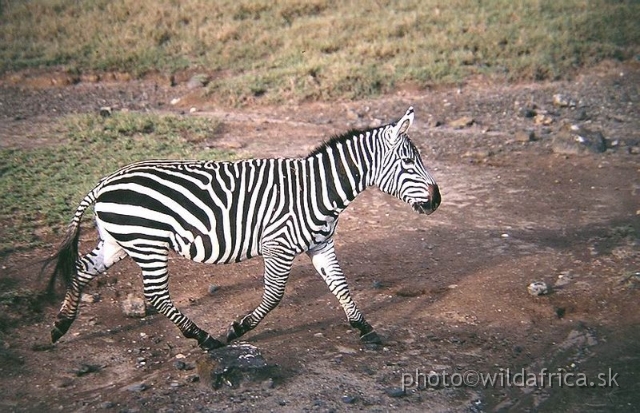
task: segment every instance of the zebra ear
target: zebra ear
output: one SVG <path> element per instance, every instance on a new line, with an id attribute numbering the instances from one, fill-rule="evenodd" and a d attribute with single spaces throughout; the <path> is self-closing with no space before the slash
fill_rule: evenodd
<path id="1" fill-rule="evenodd" d="M 409 107 L 405 114 L 399 121 L 392 125 L 390 132 L 389 140 L 391 144 L 395 144 L 399 140 L 402 135 L 406 134 L 409 128 L 413 122 L 414 116 L 414 112 L 413 107 Z"/>

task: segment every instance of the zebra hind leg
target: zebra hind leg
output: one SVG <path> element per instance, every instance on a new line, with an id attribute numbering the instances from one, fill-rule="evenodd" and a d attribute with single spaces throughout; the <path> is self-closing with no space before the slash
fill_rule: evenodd
<path id="1" fill-rule="evenodd" d="M 217 340 L 212 337 L 205 331 L 200 328 L 186 316 L 176 308 L 170 297 L 168 286 L 168 273 L 167 269 L 168 251 L 163 249 L 152 252 L 147 248 L 143 251 L 127 250 L 136 263 L 142 268 L 143 277 L 144 293 L 146 299 L 157 311 L 165 316 L 178 327 L 185 338 L 196 340 L 198 344 L 203 350 L 207 351 L 224 346 L 224 343 Z"/>
<path id="2" fill-rule="evenodd" d="M 53 329 L 51 331 L 51 339 L 53 343 L 59 340 L 68 330 L 77 317 L 80 299 L 84 287 L 96 276 L 104 272 L 112 265 L 126 256 L 126 254 L 121 247 L 114 243 L 109 242 L 105 242 L 101 240 L 96 248 L 91 252 L 84 256 L 75 263 L 76 272 L 73 276 L 67 290 L 63 304 L 55 320 Z"/>

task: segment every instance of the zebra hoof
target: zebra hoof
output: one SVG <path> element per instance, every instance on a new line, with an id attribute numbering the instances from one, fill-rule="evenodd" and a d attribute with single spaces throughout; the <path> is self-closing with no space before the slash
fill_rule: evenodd
<path id="1" fill-rule="evenodd" d="M 64 318 L 56 321 L 52 330 L 51 331 L 51 339 L 52 343 L 57 342 L 68 330 L 73 322 L 73 319 L 64 319 Z"/>
<path id="2" fill-rule="evenodd" d="M 215 339 L 209 335 L 208 335 L 206 339 L 201 343 L 199 343 L 199 345 L 203 350 L 208 351 L 223 347 L 225 344 Z"/>
<path id="3" fill-rule="evenodd" d="M 377 345 L 382 344 L 382 341 L 378 335 L 374 330 L 360 336 L 361 343 L 362 342 L 366 344 L 372 344 Z"/>
<path id="4" fill-rule="evenodd" d="M 66 333 L 55 327 L 51 330 L 51 342 L 54 343 L 55 343 Z"/>
<path id="5" fill-rule="evenodd" d="M 234 321 L 228 331 L 227 336 L 227 343 L 228 343 L 238 338 L 243 335 L 245 331 L 243 327 L 240 323 Z"/>

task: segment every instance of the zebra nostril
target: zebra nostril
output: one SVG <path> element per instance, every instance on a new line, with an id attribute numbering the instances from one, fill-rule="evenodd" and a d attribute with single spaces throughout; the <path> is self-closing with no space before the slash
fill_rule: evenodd
<path id="1" fill-rule="evenodd" d="M 441 202 L 441 197 L 437 183 L 429 186 L 429 190 L 431 201 L 431 208 L 433 212 L 437 209 Z"/>

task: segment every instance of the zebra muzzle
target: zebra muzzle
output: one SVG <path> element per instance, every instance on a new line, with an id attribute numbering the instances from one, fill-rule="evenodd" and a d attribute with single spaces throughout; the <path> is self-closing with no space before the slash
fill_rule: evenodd
<path id="1" fill-rule="evenodd" d="M 415 211 L 421 214 L 430 214 L 437 209 L 441 202 L 441 197 L 437 183 L 428 186 L 429 196 L 429 200 L 421 202 L 415 202 L 412 206 Z"/>

